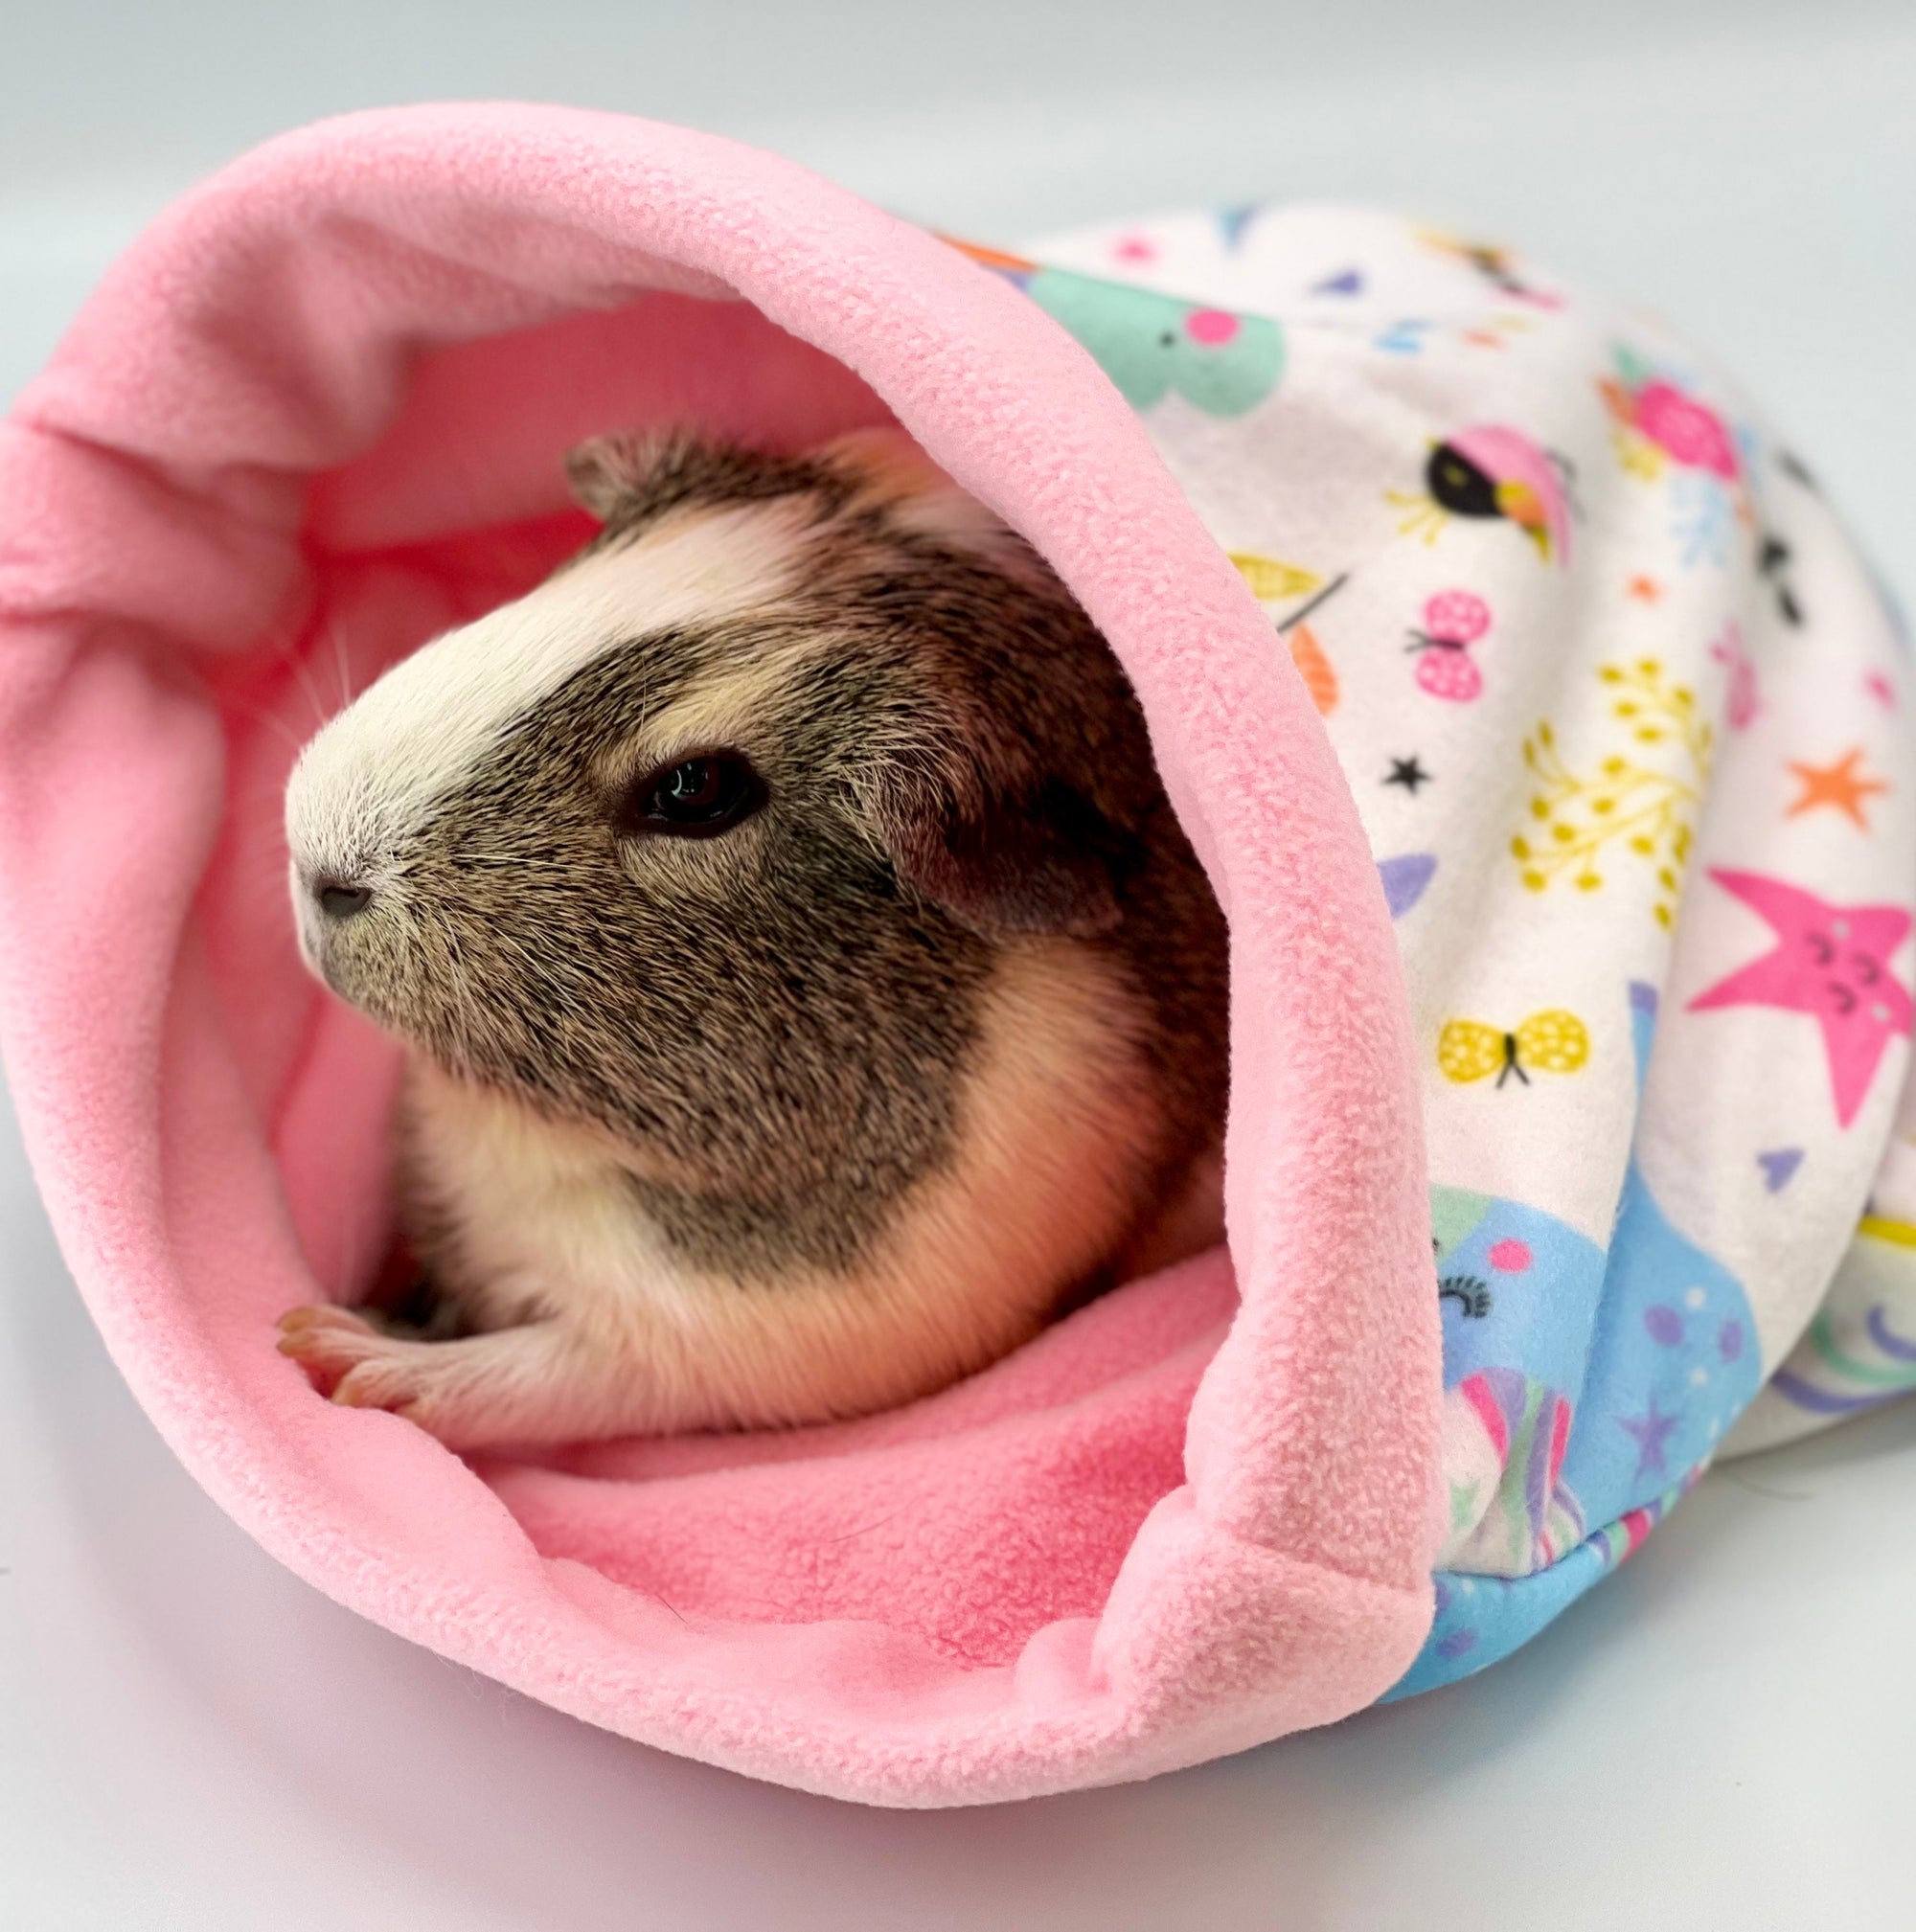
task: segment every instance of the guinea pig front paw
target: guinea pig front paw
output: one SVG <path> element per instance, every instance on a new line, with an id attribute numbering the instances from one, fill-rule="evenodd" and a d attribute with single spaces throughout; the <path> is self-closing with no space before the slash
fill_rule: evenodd
<path id="1" fill-rule="evenodd" d="M 549 1325 L 536 1324 L 447 1340 L 421 1340 L 387 1332 L 354 1310 L 330 1304 L 297 1307 L 280 1319 L 279 1352 L 301 1363 L 316 1391 L 342 1406 L 383 1410 L 404 1417 L 457 1451 L 479 1448 L 504 1441 L 560 1442 L 579 1434 L 604 1404 L 581 1403 L 595 1388 L 594 1377 L 579 1374 L 576 1353 Z"/>
<path id="2" fill-rule="evenodd" d="M 279 1352 L 301 1363 L 317 1392 L 343 1405 L 401 1410 L 418 1393 L 405 1372 L 410 1346 L 380 1330 L 354 1309 L 321 1303 L 293 1308 L 280 1319 Z"/>

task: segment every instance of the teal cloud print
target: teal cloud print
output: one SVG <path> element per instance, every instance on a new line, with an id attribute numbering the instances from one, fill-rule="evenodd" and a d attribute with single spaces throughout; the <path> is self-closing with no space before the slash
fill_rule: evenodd
<path id="1" fill-rule="evenodd" d="M 1274 321 L 1196 305 L 1155 293 L 1047 268 L 1031 275 L 1027 292 L 1093 355 L 1134 409 L 1149 409 L 1173 391 L 1211 416 L 1242 416 L 1266 398 L 1278 384 L 1286 362 L 1282 330 Z"/>

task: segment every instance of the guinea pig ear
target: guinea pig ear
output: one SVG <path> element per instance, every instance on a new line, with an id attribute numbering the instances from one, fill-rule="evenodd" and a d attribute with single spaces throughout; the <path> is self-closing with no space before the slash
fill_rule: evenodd
<path id="1" fill-rule="evenodd" d="M 863 495 L 889 500 L 908 495 L 956 490 L 957 487 L 907 433 L 895 425 L 883 425 L 844 433 L 814 451 L 814 459 L 854 483 Z"/>
<path id="2" fill-rule="evenodd" d="M 572 496 L 579 507 L 603 524 L 609 521 L 642 493 L 660 454 L 660 440 L 635 432 L 599 436 L 580 444 L 566 454 L 564 466 Z"/>
<path id="3" fill-rule="evenodd" d="M 893 798 L 879 808 L 884 840 L 900 878 L 964 925 L 991 940 L 1047 935 L 1090 936 L 1112 929 L 1122 917 L 1118 889 L 1135 852 L 1135 843 L 1077 790 L 1059 780 L 1045 780 L 1034 790 L 977 798 L 959 805 L 925 796 Z"/>
<path id="4" fill-rule="evenodd" d="M 898 527 L 962 547 L 998 551 L 1015 544 L 1001 521 L 979 501 L 963 490 L 903 429 L 891 425 L 848 432 L 814 451 L 812 459 L 852 484 L 855 501 L 884 509 Z"/>

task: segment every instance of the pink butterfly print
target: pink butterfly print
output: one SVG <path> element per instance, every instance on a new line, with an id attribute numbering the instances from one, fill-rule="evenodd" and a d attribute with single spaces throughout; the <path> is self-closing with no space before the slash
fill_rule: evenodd
<path id="1" fill-rule="evenodd" d="M 1483 637 L 1491 627 L 1492 618 L 1488 605 L 1472 592 L 1451 589 L 1432 596 L 1425 606 L 1423 630 L 1412 630 L 1409 649 L 1419 657 L 1415 675 L 1420 688 L 1434 696 L 1461 703 L 1476 699 L 1483 689 L 1480 669 L 1469 653 L 1469 647 Z"/>

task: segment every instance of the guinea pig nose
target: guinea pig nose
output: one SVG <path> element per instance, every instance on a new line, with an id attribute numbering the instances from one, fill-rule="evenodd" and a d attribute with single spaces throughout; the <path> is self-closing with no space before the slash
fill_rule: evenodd
<path id="1" fill-rule="evenodd" d="M 315 889 L 318 902 L 323 912 L 331 919 L 342 921 L 359 913 L 370 903 L 373 895 L 370 887 L 344 884 L 333 880 L 317 881 Z"/>

